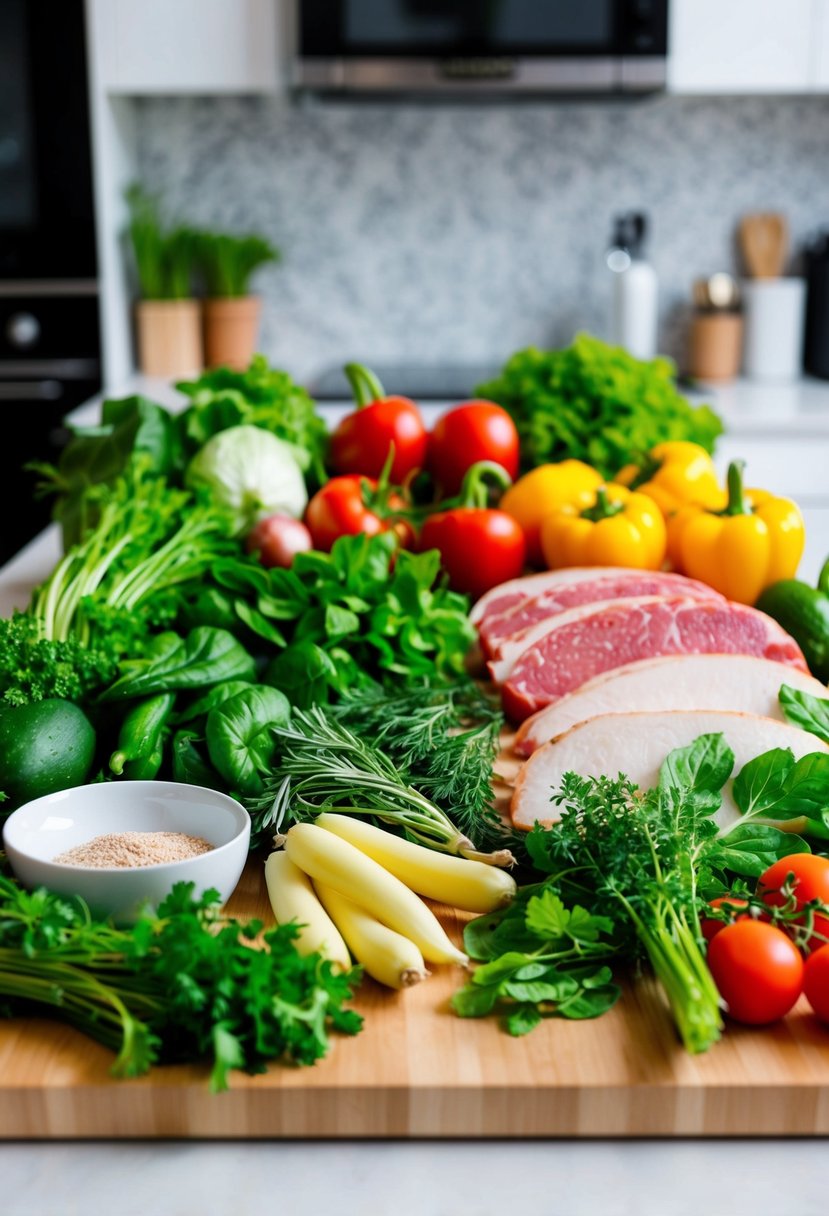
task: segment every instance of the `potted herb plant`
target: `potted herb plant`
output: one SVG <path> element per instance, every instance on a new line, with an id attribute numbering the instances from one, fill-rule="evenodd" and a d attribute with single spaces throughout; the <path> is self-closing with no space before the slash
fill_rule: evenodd
<path id="1" fill-rule="evenodd" d="M 204 304 L 204 327 L 206 366 L 226 365 L 239 370 L 247 368 L 256 349 L 261 311 L 261 298 L 249 293 L 249 282 L 253 273 L 263 265 L 280 260 L 280 251 L 261 236 L 204 233 L 199 238 L 199 263 L 206 283 L 207 297 Z"/>
<path id="2" fill-rule="evenodd" d="M 165 230 L 160 217 L 157 200 L 134 185 L 126 194 L 130 215 L 128 232 L 132 247 L 140 297 L 136 307 L 136 317 L 139 365 L 142 372 L 149 376 L 171 378 L 196 374 L 203 369 L 203 350 L 199 301 L 193 297 L 191 280 L 198 244 L 196 231 L 184 226 L 176 226 Z"/>

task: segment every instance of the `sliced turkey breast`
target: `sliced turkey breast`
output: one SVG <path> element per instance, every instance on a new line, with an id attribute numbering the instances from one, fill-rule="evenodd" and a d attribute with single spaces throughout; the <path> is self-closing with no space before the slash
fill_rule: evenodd
<path id="1" fill-rule="evenodd" d="M 565 772 L 594 777 L 625 774 L 641 789 L 653 788 L 657 784 L 660 766 L 672 750 L 690 745 L 700 735 L 721 732 L 735 755 L 734 776 L 751 759 L 773 748 L 790 748 L 796 759 L 813 752 L 826 752 L 829 747 L 815 736 L 796 727 L 758 715 L 721 711 L 696 710 L 602 715 L 582 722 L 536 750 L 520 770 L 509 809 L 514 826 L 528 831 L 537 821 L 548 827 L 560 817 L 559 808 L 551 804 L 551 795 L 559 790 Z M 723 804 L 715 819 L 724 828 L 740 816 L 728 782 L 723 794 Z"/>
<path id="2" fill-rule="evenodd" d="M 786 684 L 817 697 L 829 697 L 827 687 L 810 675 L 780 663 L 753 656 L 724 654 L 694 654 L 659 658 L 635 662 L 596 677 L 526 720 L 517 733 L 514 745 L 516 753 L 525 756 L 578 723 L 600 715 L 643 711 L 699 710 L 703 709 L 740 711 L 785 721 L 778 696 L 781 685 Z"/>

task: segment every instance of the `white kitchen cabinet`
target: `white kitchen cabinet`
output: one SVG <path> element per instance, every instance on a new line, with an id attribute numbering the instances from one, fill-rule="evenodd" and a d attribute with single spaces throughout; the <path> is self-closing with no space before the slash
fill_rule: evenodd
<path id="1" fill-rule="evenodd" d="M 672 92 L 693 94 L 782 93 L 805 93 L 815 88 L 815 39 L 821 9 L 827 7 L 827 0 L 672 0 L 670 11 L 668 85 Z"/>
<path id="2" fill-rule="evenodd" d="M 88 0 L 91 24 L 96 24 L 99 77 L 105 93 L 130 95 L 157 94 L 264 93 L 274 91 L 282 81 L 281 60 L 285 53 L 289 0 Z"/>

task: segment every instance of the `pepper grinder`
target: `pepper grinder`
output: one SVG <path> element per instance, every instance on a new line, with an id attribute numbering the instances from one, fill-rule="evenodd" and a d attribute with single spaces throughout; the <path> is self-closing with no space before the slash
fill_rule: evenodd
<path id="1" fill-rule="evenodd" d="M 694 312 L 689 333 L 689 373 L 700 380 L 724 382 L 732 380 L 738 375 L 742 359 L 743 337 L 743 319 L 740 309 L 740 295 L 738 285 L 731 275 L 721 272 L 704 279 L 696 280 L 693 287 Z"/>

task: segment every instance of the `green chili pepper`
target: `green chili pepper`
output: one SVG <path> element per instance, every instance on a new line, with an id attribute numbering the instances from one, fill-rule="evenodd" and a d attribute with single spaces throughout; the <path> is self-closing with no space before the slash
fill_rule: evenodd
<path id="1" fill-rule="evenodd" d="M 162 693 L 144 700 L 132 708 L 122 723 L 117 750 L 111 756 L 109 766 L 113 773 L 132 779 L 153 779 L 160 769 L 163 758 L 164 732 L 175 701 L 174 693 Z"/>

